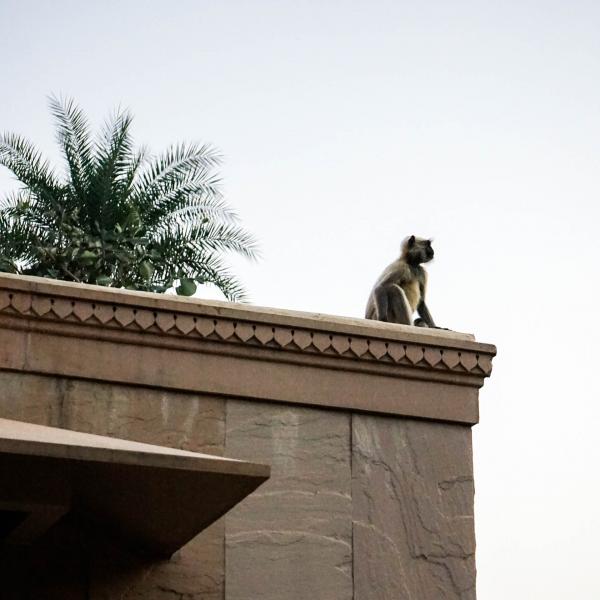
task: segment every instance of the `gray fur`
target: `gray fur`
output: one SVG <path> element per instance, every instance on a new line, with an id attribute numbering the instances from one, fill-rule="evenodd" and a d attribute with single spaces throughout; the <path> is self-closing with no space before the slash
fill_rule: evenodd
<path id="1" fill-rule="evenodd" d="M 400 258 L 388 265 L 376 282 L 369 297 L 366 309 L 365 318 L 373 320 L 411 325 L 413 312 L 417 311 L 419 316 L 414 325 L 435 328 L 436 326 L 425 302 L 427 282 L 427 273 L 421 265 L 433 259 L 434 254 L 430 240 L 410 236 L 403 241 L 401 254 Z"/>

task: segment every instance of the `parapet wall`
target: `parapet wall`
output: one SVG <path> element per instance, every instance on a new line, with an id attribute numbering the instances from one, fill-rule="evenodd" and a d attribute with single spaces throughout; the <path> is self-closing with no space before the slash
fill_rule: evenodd
<path id="1" fill-rule="evenodd" d="M 475 598 L 472 455 L 470 426 L 478 420 L 478 391 L 490 370 L 495 347 L 475 342 L 472 336 L 364 321 L 122 291 L 0 275 L 0 417 L 9 418 L 271 464 L 271 479 L 166 562 L 147 564 L 114 549 L 107 542 L 83 540 L 78 566 L 56 551 L 51 576 L 41 576 L 36 584 L 48 599 L 60 580 L 63 598 L 125 598 L 255 600 L 418 598 L 424 600 Z"/>

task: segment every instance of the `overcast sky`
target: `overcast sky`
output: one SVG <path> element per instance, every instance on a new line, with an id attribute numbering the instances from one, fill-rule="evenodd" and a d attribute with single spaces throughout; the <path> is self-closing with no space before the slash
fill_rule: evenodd
<path id="1" fill-rule="evenodd" d="M 402 237 L 412 234 L 435 237 L 436 259 L 430 266 L 430 309 L 440 325 L 476 334 L 478 340 L 499 346 L 494 373 L 481 392 L 481 422 L 475 429 L 476 513 L 479 598 L 483 600 L 594 600 L 600 597 L 600 473 L 598 343 L 600 152 L 600 2 L 559 0 L 306 2 L 295 0 L 240 2 L 176 1 L 0 1 L 0 130 L 12 130 L 33 139 L 52 159 L 57 157 L 46 97 L 50 93 L 74 96 L 97 125 L 118 104 L 132 109 L 136 140 L 159 152 L 172 141 L 193 140 L 215 144 L 227 159 L 222 170 L 225 195 L 262 244 L 261 263 L 233 262 L 256 304 L 361 317 L 370 287 L 382 268 L 395 257 Z M 14 186 L 5 172 L 1 172 L 0 191 Z"/>

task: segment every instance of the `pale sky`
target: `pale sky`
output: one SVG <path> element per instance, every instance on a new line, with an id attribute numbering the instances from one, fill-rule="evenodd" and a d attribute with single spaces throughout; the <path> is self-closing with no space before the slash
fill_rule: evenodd
<path id="1" fill-rule="evenodd" d="M 493 375 L 481 392 L 481 422 L 475 429 L 476 507 L 478 594 L 482 600 L 598 600 L 600 591 L 597 563 L 600 557 L 600 384 L 596 373 L 600 328 L 597 314 L 600 202 L 600 2 L 559 0 L 306 2 L 295 0 L 261 1 L 28 1 L 0 0 L 0 128 L 28 136 L 53 159 L 57 157 L 46 96 L 51 93 L 74 96 L 97 125 L 118 103 L 134 112 L 134 138 L 157 152 L 176 140 L 211 142 L 224 153 L 224 194 L 261 242 L 263 260 L 256 264 L 233 261 L 255 304 L 360 317 L 374 278 L 396 255 L 402 237 L 413 234 L 435 238 L 436 260 L 430 266 L 429 304 L 435 319 L 443 326 L 475 333 L 478 340 L 499 346 Z M 0 192 L 14 186 L 4 170 L 0 175 Z"/>

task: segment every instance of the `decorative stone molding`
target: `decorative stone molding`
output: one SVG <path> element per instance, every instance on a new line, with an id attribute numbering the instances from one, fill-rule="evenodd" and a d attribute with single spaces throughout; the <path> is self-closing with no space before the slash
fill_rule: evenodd
<path id="1" fill-rule="evenodd" d="M 119 364 L 114 380 L 216 393 L 241 394 L 235 385 L 204 386 L 200 378 L 190 384 L 189 373 L 179 386 L 165 371 L 165 358 L 169 356 L 169 366 L 176 371 L 179 352 L 194 352 L 198 364 L 200 356 L 228 356 L 253 362 L 257 380 L 266 362 L 311 367 L 311 376 L 320 371 L 370 374 L 388 378 L 427 381 L 477 389 L 491 372 L 495 346 L 475 342 L 470 335 L 344 318 L 260 308 L 224 302 L 202 301 L 2 274 L 0 278 L 0 334 L 10 331 L 29 332 L 21 355 L 0 351 L 0 367 L 90 378 L 107 377 L 106 373 L 83 363 L 83 353 L 87 362 L 107 358 L 104 352 L 111 351 L 113 364 Z M 82 350 L 82 364 L 78 366 L 63 353 L 69 350 L 59 339 L 65 337 L 87 340 L 87 347 L 70 345 Z M 344 407 L 342 399 L 332 402 L 328 399 L 340 394 L 331 388 L 340 377 L 321 381 L 325 400 L 317 399 L 308 403 Z M 146 370 L 142 380 L 134 378 L 135 365 L 127 365 L 136 356 L 130 352 L 135 347 L 149 350 L 138 354 L 138 360 L 154 361 L 154 369 Z M 375 412 L 387 412 L 394 397 L 387 382 L 386 403 L 371 392 L 371 403 L 362 409 Z M 290 394 L 281 394 L 282 382 L 278 381 L 269 393 L 263 379 L 261 399 L 291 401 Z M 66 364 L 39 355 L 53 350 Z M 287 376 L 282 366 L 277 373 L 263 371 L 266 377 Z M 413 409 L 410 413 L 428 418 L 433 415 Z M 235 378 L 235 361 L 229 361 L 230 376 Z M 37 359 L 31 336 L 38 340 Z M 473 423 L 477 416 L 472 413 L 465 421 Z M 160 358 L 149 349 L 161 349 Z M 306 403 L 307 394 L 301 394 L 300 402 Z M 288 388 L 299 385 L 288 382 Z"/>
<path id="2" fill-rule="evenodd" d="M 45 293 L 5 288 L 0 290 L 0 313 L 53 322 L 60 321 L 107 328 L 229 343 L 260 346 L 294 352 L 314 353 L 345 358 L 396 363 L 412 367 L 489 376 L 492 368 L 491 361 L 495 353 L 493 347 L 476 344 L 477 348 L 470 348 L 464 344 L 456 344 L 457 339 L 442 337 L 438 340 L 419 343 L 415 341 L 382 339 L 376 330 L 370 335 L 345 335 L 334 331 L 328 332 L 323 321 L 311 329 L 269 324 L 241 318 L 202 315 L 200 311 L 188 312 L 173 307 L 155 308 L 136 307 L 108 300 L 104 302 L 80 297 L 67 298 L 54 295 L 57 291 L 50 289 Z M 190 300 L 191 307 L 202 308 L 202 305 Z M 4 284 L 5 275 L 0 277 L 0 285 Z M 140 294 L 140 302 L 148 297 Z M 96 286 L 88 286 L 97 291 Z"/>

